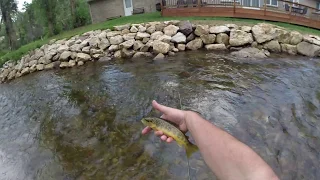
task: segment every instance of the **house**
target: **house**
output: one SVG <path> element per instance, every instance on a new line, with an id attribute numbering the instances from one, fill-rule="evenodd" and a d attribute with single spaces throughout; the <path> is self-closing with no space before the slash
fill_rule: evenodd
<path id="1" fill-rule="evenodd" d="M 96 23 L 123 16 L 129 16 L 133 14 L 139 13 L 150 12 L 155 12 L 156 10 L 156 4 L 160 4 L 160 0 L 88 0 L 92 22 L 92 23 Z"/>

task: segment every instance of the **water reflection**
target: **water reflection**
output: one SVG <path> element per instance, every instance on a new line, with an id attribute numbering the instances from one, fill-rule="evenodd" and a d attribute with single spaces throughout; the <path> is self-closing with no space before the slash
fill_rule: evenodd
<path id="1" fill-rule="evenodd" d="M 251 147 L 265 159 L 282 179 L 320 179 L 320 157 L 319 104 L 320 100 L 318 63 L 316 59 L 312 60 L 296 57 L 277 57 L 265 60 L 236 59 L 224 54 L 208 53 L 204 51 L 181 53 L 164 61 L 150 63 L 147 59 L 134 62 L 117 62 L 113 64 L 94 63 L 74 69 L 36 73 L 16 80 L 9 84 L 1 85 L 0 90 L 0 175 L 5 179 L 134 179 L 187 179 L 187 163 L 184 150 L 175 144 L 166 145 L 153 136 L 141 136 L 140 132 L 143 127 L 139 120 L 146 115 L 160 115 L 151 108 L 151 100 L 155 99 L 162 103 L 180 109 L 179 94 L 183 105 L 196 109 L 216 125 L 226 130 Z M 198 152 L 190 160 L 192 179 L 215 179 Z"/>

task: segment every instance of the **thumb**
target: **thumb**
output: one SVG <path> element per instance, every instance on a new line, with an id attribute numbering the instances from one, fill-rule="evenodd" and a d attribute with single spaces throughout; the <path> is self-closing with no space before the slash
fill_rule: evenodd
<path id="1" fill-rule="evenodd" d="M 171 109 L 172 108 L 167 107 L 157 103 L 154 99 L 152 102 L 152 106 L 157 110 L 163 113 L 164 114 L 168 114 Z"/>

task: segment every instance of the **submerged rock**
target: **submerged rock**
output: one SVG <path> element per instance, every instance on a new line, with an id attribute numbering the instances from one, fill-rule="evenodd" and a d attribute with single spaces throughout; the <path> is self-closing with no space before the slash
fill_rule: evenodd
<path id="1" fill-rule="evenodd" d="M 208 50 L 227 50 L 227 49 L 225 45 L 226 44 L 209 44 L 204 47 Z"/>
<path id="2" fill-rule="evenodd" d="M 164 54 L 160 53 L 153 59 L 156 60 L 161 60 L 165 58 Z"/>
<path id="3" fill-rule="evenodd" d="M 231 55 L 242 58 L 265 58 L 267 57 L 265 53 L 263 53 L 265 52 L 256 48 L 250 47 L 249 48 L 245 48 L 240 50 L 241 51 L 237 51 L 231 52 Z"/>

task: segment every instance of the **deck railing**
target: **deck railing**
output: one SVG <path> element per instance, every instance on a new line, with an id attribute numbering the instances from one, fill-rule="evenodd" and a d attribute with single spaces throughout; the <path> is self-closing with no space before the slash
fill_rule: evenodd
<path id="1" fill-rule="evenodd" d="M 320 29 L 320 10 L 303 4 L 298 3 L 285 0 L 162 0 L 161 4 L 162 8 L 162 14 L 165 16 L 175 15 L 176 16 L 215 16 L 238 17 L 269 20 L 285 22 L 307 26 Z"/>

